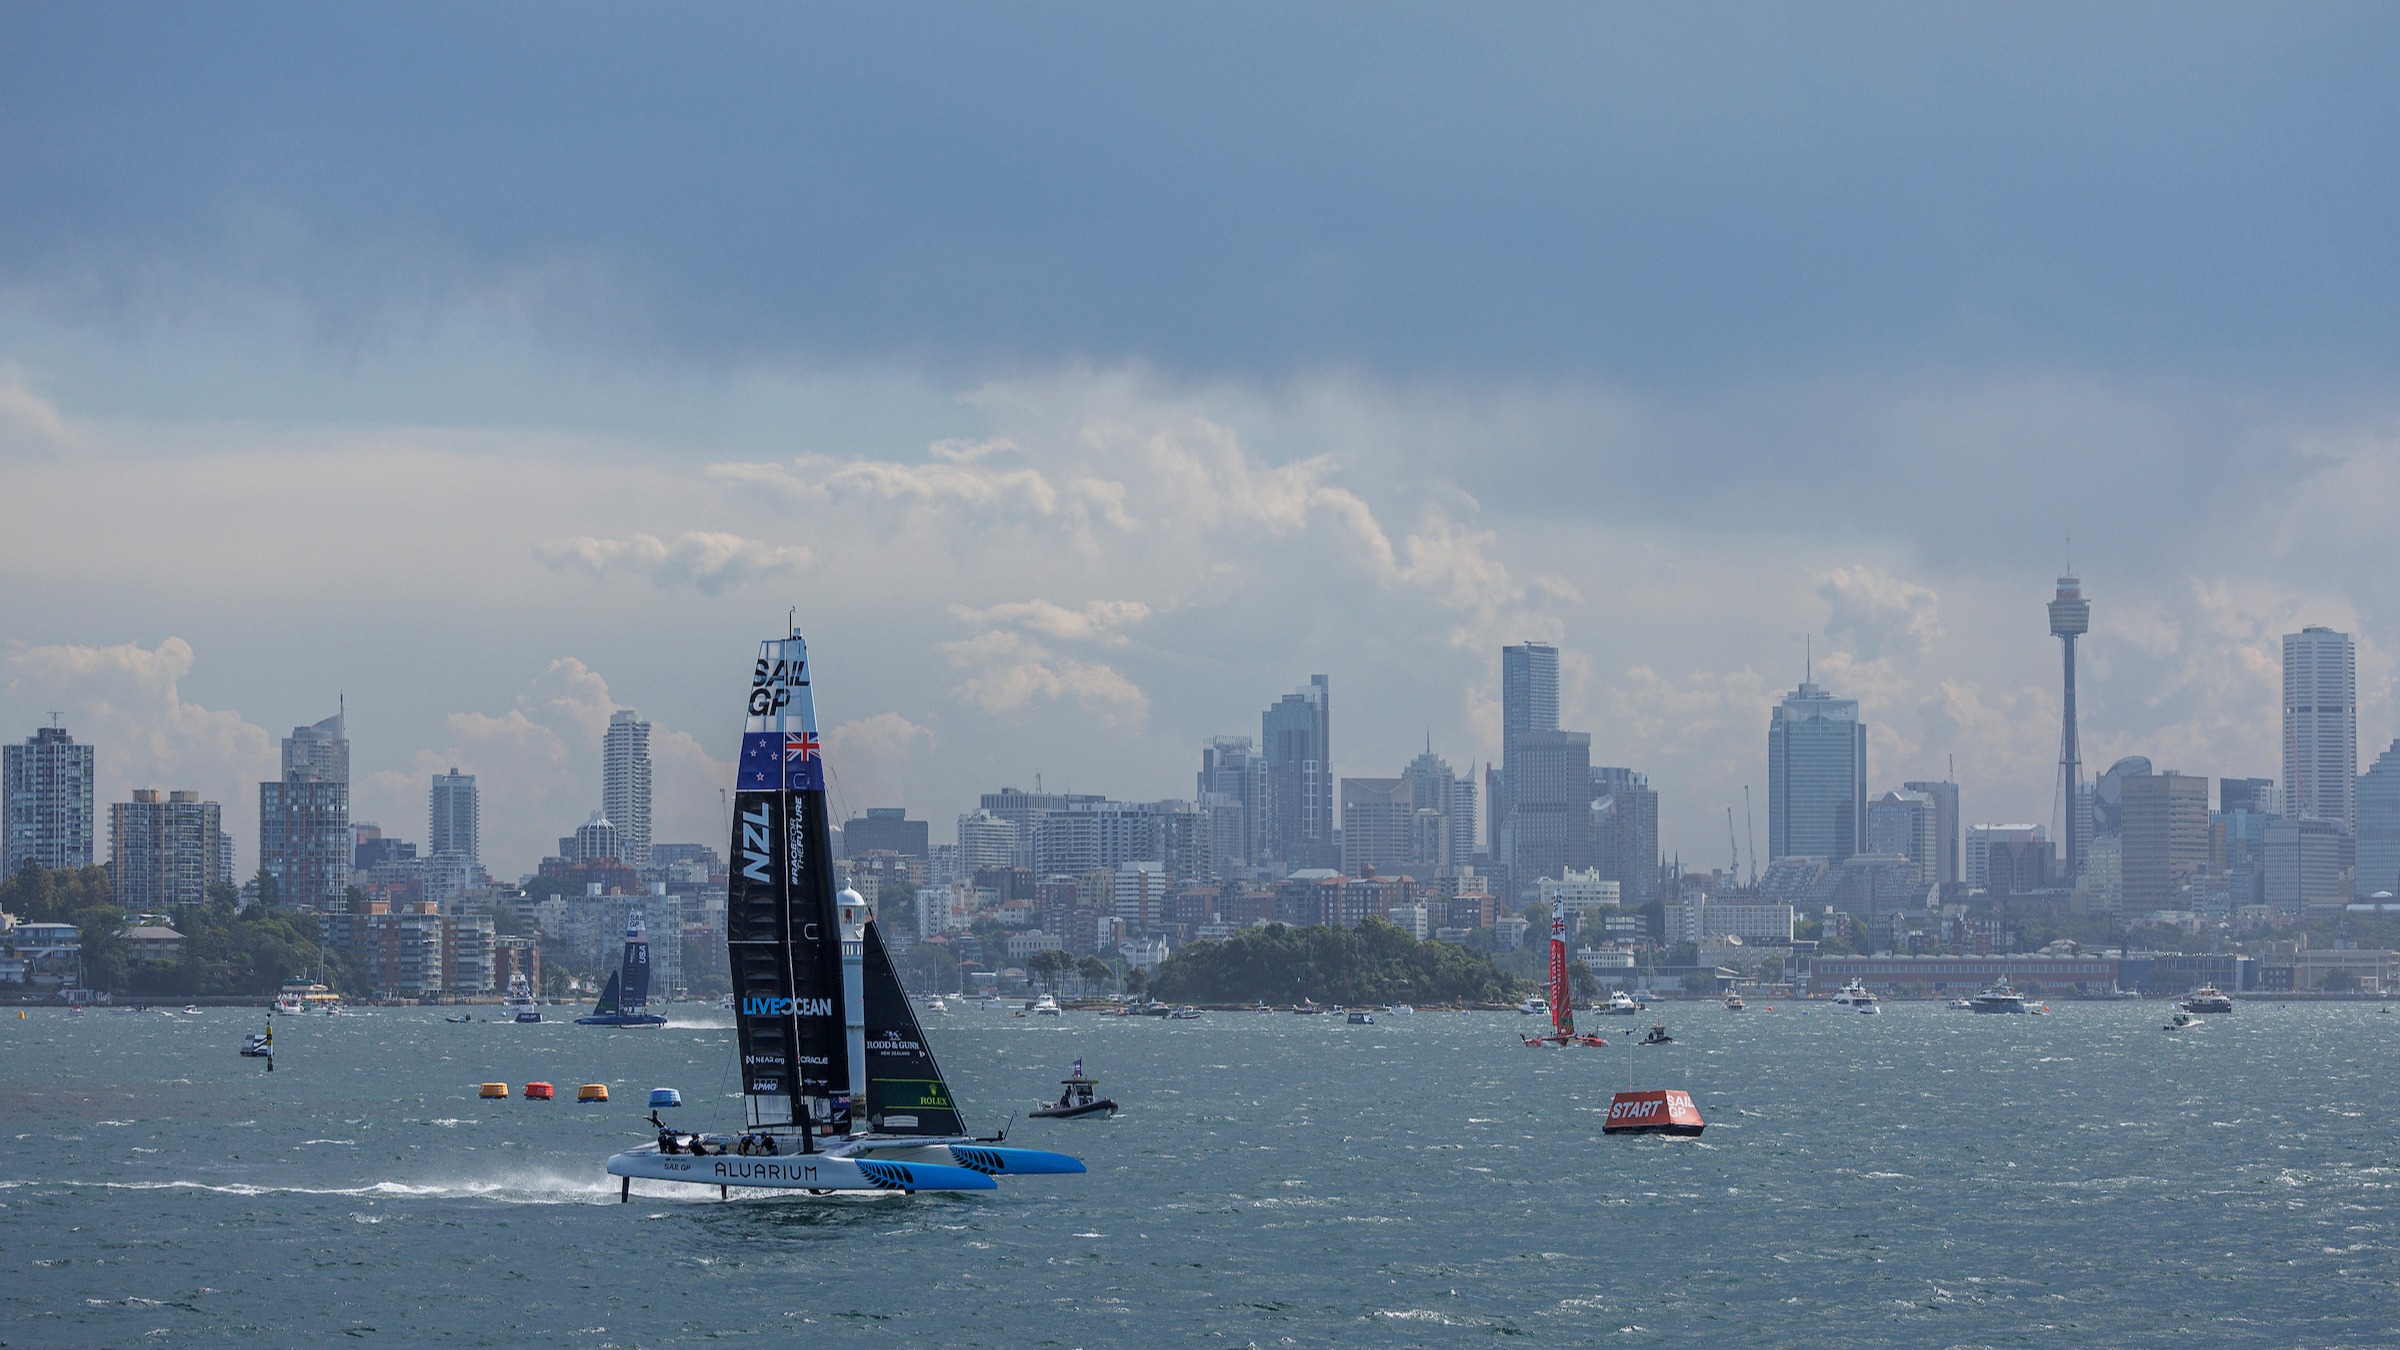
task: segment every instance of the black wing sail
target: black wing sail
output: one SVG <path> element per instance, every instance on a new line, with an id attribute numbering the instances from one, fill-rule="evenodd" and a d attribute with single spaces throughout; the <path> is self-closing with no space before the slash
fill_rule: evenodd
<path id="1" fill-rule="evenodd" d="M 622 976 L 621 1003 L 623 1011 L 639 1014 L 646 1009 L 650 978 L 649 948 L 646 936 L 636 937 L 634 932 L 629 932 L 622 958 Z"/>
<path id="2" fill-rule="evenodd" d="M 621 984 L 619 972 L 611 972 L 593 1010 L 594 1016 L 614 1014 L 621 1010 L 620 997 Z"/>
<path id="3" fill-rule="evenodd" d="M 869 1127 L 882 1134 L 940 1136 L 965 1135 L 964 1123 L 879 935 L 875 922 L 865 925 L 863 962 L 867 1111 Z"/>
<path id="4" fill-rule="evenodd" d="M 846 1099 L 849 1069 L 841 1007 L 839 934 L 835 923 L 830 833 L 804 642 L 795 636 L 763 642 L 750 689 L 734 800 L 727 916 L 727 938 L 745 1095 L 753 1125 L 792 1124 L 806 1118 L 817 1130 L 845 1134 L 849 1124 L 836 1109 L 836 1095 Z"/>

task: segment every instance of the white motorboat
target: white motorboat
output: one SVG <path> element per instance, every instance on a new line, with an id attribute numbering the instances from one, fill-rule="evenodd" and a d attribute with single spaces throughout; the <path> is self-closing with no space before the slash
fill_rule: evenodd
<path id="1" fill-rule="evenodd" d="M 1062 1016 L 1062 1010 L 1054 996 L 1048 993 L 1044 993 L 1030 1003 L 1027 1010 L 1036 1016 Z"/>
<path id="2" fill-rule="evenodd" d="M 529 982 L 523 970 L 519 969 L 512 973 L 503 1007 L 514 1023 L 532 1024 L 543 1022 L 543 1017 L 531 994 Z"/>
<path id="3" fill-rule="evenodd" d="M 1744 1011 L 1747 1005 L 1738 993 L 1729 992 L 1723 1002 L 1724 1009 L 1729 1012 L 1737 1012 Z"/>
<path id="4" fill-rule="evenodd" d="M 1413 1006 L 1405 1003 L 1394 1003 L 1386 1006 L 1384 1010 L 1388 1015 L 1413 1015 L 1414 1010 Z"/>
<path id="5" fill-rule="evenodd" d="M 1970 1010 L 1980 1013 L 2007 1014 L 2021 1014 L 2028 1011 L 2023 996 L 2010 985 L 2004 976 L 2000 981 L 1981 990 L 1969 1004 Z"/>
<path id="6" fill-rule="evenodd" d="M 294 992 L 286 992 L 279 995 L 273 1005 L 273 1012 L 283 1015 L 297 1015 L 305 1011 L 300 994 Z"/>
<path id="7" fill-rule="evenodd" d="M 198 1016 L 202 1015 L 202 1009 L 195 1005 L 187 1005 L 182 1011 L 184 1015 L 191 1016 Z"/>
<path id="8" fill-rule="evenodd" d="M 1883 1010 L 1876 995 L 1866 989 L 1861 979 L 1853 978 L 1843 989 L 1836 994 L 1833 1001 L 1838 1006 L 1844 1006 L 1863 1014 L 1878 1014 Z"/>
<path id="9" fill-rule="evenodd" d="M 2179 1004 L 2183 1010 L 2198 1014 L 2231 1013 L 2234 1007 L 2232 1000 L 2215 985 L 2205 985 L 2196 990 Z"/>
<path id="10" fill-rule="evenodd" d="M 946 1001 L 941 995 L 935 995 L 925 1005 L 928 1011 L 946 1013 L 949 1009 Z"/>
<path id="11" fill-rule="evenodd" d="M 1542 995 L 1530 995 L 1516 1009 L 1521 1014 L 1548 1017 L 1551 1013 L 1549 1001 Z"/>
<path id="12" fill-rule="evenodd" d="M 1637 1016 L 1643 1009 L 1640 1003 L 1621 990 L 1613 992 L 1605 1003 L 1593 1010 L 1598 1014 L 1616 1016 Z"/>

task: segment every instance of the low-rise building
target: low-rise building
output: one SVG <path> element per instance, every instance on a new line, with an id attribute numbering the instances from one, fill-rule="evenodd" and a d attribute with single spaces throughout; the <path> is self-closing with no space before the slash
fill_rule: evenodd
<path id="1" fill-rule="evenodd" d="M 129 959 L 138 963 L 172 963 L 180 960 L 185 941 L 184 936 L 170 926 L 143 925 L 128 928 L 117 933 Z"/>
<path id="2" fill-rule="evenodd" d="M 1855 979 L 1882 996 L 1964 998 L 2004 977 L 2030 998 L 2105 995 L 2118 988 L 2119 962 L 2113 957 L 1891 955 L 1887 956 L 1819 956 L 1811 964 L 1809 991 L 1812 996 L 1830 996 Z"/>

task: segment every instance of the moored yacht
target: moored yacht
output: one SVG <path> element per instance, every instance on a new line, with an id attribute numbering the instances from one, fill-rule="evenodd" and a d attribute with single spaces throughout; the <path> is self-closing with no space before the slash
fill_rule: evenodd
<path id="1" fill-rule="evenodd" d="M 1865 988 L 1862 979 L 1854 978 L 1836 994 L 1833 1001 L 1838 1006 L 1846 1006 L 1857 1012 L 1865 1014 L 1879 1014 L 1882 1010 L 1877 996 Z"/>
<path id="2" fill-rule="evenodd" d="M 1551 1012 L 1551 1006 L 1547 998 L 1537 994 L 1528 996 L 1515 1010 L 1524 1015 L 1549 1016 Z"/>
<path id="3" fill-rule="evenodd" d="M 1642 1005 L 1636 1000 L 1620 989 L 1612 993 L 1605 1003 L 1594 1009 L 1597 1014 L 1616 1016 L 1637 1016 L 1642 1010 Z"/>
<path id="4" fill-rule="evenodd" d="M 1063 1011 L 1054 996 L 1049 993 L 1042 993 L 1028 1005 L 1028 1011 L 1037 1016 L 1061 1016 Z"/>
<path id="5" fill-rule="evenodd" d="M 2232 1000 L 2215 985 L 2205 985 L 2196 990 L 2179 1005 L 2183 1010 L 2194 1013 L 2230 1013 L 2235 1009 Z"/>
<path id="6" fill-rule="evenodd" d="M 1972 1011 L 1979 1013 L 2026 1013 L 2027 1009 L 2023 996 L 2011 986 L 2005 976 L 1997 982 L 1981 990 L 1968 1005 Z"/>

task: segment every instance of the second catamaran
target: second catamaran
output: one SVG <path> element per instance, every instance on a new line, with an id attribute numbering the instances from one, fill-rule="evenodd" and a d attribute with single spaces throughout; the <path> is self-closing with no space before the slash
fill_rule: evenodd
<path id="1" fill-rule="evenodd" d="M 642 915 L 638 911 L 630 914 L 619 970 L 611 974 L 591 1014 L 575 1019 L 577 1025 L 617 1027 L 663 1027 L 667 1021 L 665 1016 L 647 1011 L 647 999 L 650 977 L 649 946 Z"/>
<path id="2" fill-rule="evenodd" d="M 627 1199 L 632 1178 L 829 1192 L 996 1189 L 996 1175 L 1083 1173 L 1081 1161 L 1062 1154 L 1008 1147 L 969 1135 L 864 902 L 853 890 L 836 892 L 824 776 L 805 641 L 795 632 L 762 643 L 750 685 L 734 798 L 726 927 L 746 1119 L 739 1133 L 683 1134 L 660 1123 L 657 1143 L 613 1156 L 607 1165 Z"/>

